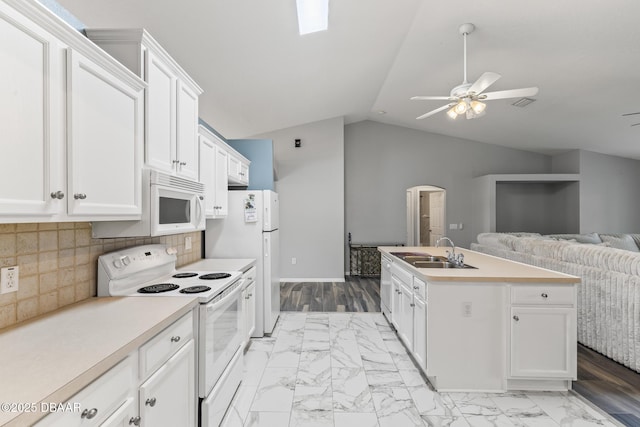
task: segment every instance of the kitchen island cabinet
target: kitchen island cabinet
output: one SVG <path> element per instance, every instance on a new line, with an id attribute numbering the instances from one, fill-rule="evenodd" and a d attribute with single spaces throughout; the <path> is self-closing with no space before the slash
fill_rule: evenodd
<path id="1" fill-rule="evenodd" d="M 509 390 L 566 390 L 571 388 L 571 381 L 576 379 L 577 342 L 576 337 L 576 288 L 579 278 L 462 249 L 455 249 L 465 254 L 465 263 L 477 268 L 417 268 L 392 254 L 399 251 L 397 247 L 379 247 L 386 260 L 391 260 L 392 302 L 397 297 L 400 301 L 394 304 L 390 320 L 412 357 L 437 389 L 443 391 L 484 391 L 501 392 Z M 401 250 L 444 257 L 450 248 L 410 247 Z M 411 289 L 404 285 L 412 283 Z"/>

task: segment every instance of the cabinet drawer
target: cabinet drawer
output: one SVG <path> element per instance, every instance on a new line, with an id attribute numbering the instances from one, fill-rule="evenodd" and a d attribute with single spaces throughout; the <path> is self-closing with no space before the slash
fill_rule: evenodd
<path id="1" fill-rule="evenodd" d="M 574 287 L 572 286 L 549 285 L 545 286 L 532 286 L 520 285 L 511 287 L 511 304 L 534 305 L 574 305 Z"/>
<path id="2" fill-rule="evenodd" d="M 410 288 L 412 287 L 413 279 L 413 275 L 398 266 L 394 262 L 391 267 L 391 272 L 393 276 L 394 276 L 401 282 L 406 286 Z"/>
<path id="3" fill-rule="evenodd" d="M 417 297 L 423 301 L 426 301 L 426 283 L 420 279 L 414 276 L 413 279 L 413 289 L 414 293 Z"/>
<path id="4" fill-rule="evenodd" d="M 39 427 L 51 427 L 98 426 L 109 416 L 135 395 L 133 389 L 136 385 L 135 352 L 134 356 L 130 356 L 108 371 L 70 399 L 67 403 L 78 410 L 67 412 L 59 412 L 51 414 L 35 425 Z"/>
<path id="5" fill-rule="evenodd" d="M 191 311 L 168 327 L 142 346 L 140 348 L 140 378 L 143 379 L 152 373 L 174 354 L 176 351 L 193 338 L 193 311 Z"/>

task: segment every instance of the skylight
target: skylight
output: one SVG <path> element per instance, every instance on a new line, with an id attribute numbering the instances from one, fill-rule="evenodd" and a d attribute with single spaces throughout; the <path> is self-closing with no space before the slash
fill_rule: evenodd
<path id="1" fill-rule="evenodd" d="M 296 0 L 300 35 L 327 30 L 328 26 L 328 4 L 329 0 Z"/>

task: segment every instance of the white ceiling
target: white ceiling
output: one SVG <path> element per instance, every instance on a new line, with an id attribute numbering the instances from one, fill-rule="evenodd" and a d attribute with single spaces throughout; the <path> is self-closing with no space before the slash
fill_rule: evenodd
<path id="1" fill-rule="evenodd" d="M 343 115 L 347 123 L 368 119 L 468 139 L 546 153 L 577 148 L 640 159 L 640 126 L 629 126 L 640 121 L 640 115 L 625 117 L 621 114 L 640 111 L 640 0 L 503 0 L 481 1 L 457 0 L 330 0 L 329 31 L 298 36 L 295 0 L 57 0 L 89 27 L 145 27 L 205 90 L 200 102 L 200 116 L 228 138 L 244 137 Z M 513 100 L 489 101 L 486 116 L 474 120 L 451 120 L 443 113 L 417 122 L 414 118 L 445 103 L 437 101 L 409 101 L 412 95 L 448 95 L 450 89 L 462 82 L 462 38 L 457 31 L 460 23 L 473 22 L 477 29 L 468 38 L 468 72 L 470 82 L 489 70 L 503 75 L 488 91 L 534 86 L 541 88 L 534 103 L 525 108 L 512 107 Z"/>

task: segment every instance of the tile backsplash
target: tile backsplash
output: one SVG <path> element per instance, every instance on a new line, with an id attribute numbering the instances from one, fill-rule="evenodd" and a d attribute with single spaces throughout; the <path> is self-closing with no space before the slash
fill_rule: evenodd
<path id="1" fill-rule="evenodd" d="M 91 237 L 91 224 L 87 222 L 69 223 L 46 223 L 0 224 L 0 267 L 19 265 L 19 291 L 0 295 L 0 329 L 4 328 L 73 303 L 95 296 L 97 292 L 97 262 L 98 256 L 118 249 L 152 243 L 161 243 L 176 247 L 178 251 L 177 265 L 181 266 L 202 259 L 201 240 L 201 232 L 190 233 L 150 238 L 95 239 Z M 185 251 L 185 237 L 191 237 L 192 243 L 191 249 Z"/>

